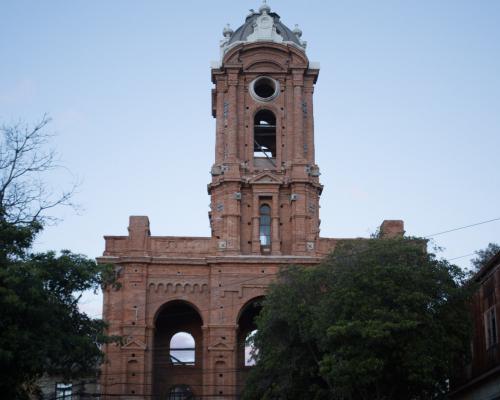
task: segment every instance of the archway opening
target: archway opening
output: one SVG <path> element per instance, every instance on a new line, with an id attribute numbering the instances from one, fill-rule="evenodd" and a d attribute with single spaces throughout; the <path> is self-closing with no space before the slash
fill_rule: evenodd
<path id="1" fill-rule="evenodd" d="M 188 399 L 196 395 L 196 388 L 202 388 L 202 329 L 203 321 L 197 310 L 187 302 L 181 301 L 172 301 L 163 306 L 158 313 L 155 323 L 155 330 L 153 351 L 154 387 L 155 397 L 163 399 Z"/>
<path id="2" fill-rule="evenodd" d="M 253 338 L 257 329 L 256 322 L 256 318 L 262 310 L 262 305 L 263 297 L 258 297 L 247 303 L 242 309 L 239 316 L 238 321 L 237 346 L 237 362 L 238 374 L 237 378 L 239 387 L 243 387 L 251 367 L 258 362 L 258 349 L 254 346 Z"/>

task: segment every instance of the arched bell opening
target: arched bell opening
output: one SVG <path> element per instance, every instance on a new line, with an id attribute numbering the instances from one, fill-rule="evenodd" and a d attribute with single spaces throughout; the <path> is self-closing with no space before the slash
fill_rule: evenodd
<path id="1" fill-rule="evenodd" d="M 274 113 L 266 108 L 257 112 L 254 117 L 254 164 L 256 168 L 272 167 L 276 167 L 276 154 L 277 150 L 276 139 L 276 117 Z"/>
<path id="2" fill-rule="evenodd" d="M 253 337 L 257 331 L 256 318 L 262 310 L 262 302 L 265 297 L 258 297 L 251 300 L 244 305 L 241 310 L 238 319 L 237 346 L 237 368 L 238 372 L 237 377 L 239 388 L 243 388 L 248 374 L 252 366 L 258 362 L 258 349 L 254 346 Z"/>
<path id="3" fill-rule="evenodd" d="M 156 317 L 153 351 L 153 372 L 155 398 L 163 400 L 176 399 L 187 399 L 201 395 L 202 381 L 202 328 L 203 322 L 200 315 L 194 306 L 184 301 L 173 301 L 166 304 L 161 308 Z"/>

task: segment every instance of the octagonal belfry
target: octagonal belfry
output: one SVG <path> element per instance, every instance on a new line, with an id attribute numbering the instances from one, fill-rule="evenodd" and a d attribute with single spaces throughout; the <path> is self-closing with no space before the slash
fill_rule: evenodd
<path id="1" fill-rule="evenodd" d="M 313 94 L 320 67 L 308 60 L 299 27 L 291 30 L 282 23 L 279 16 L 264 3 L 257 12 L 252 11 L 242 26 L 235 31 L 228 27 L 224 28 L 221 44 L 221 60 L 212 66 L 212 115 L 216 118 L 215 157 L 208 190 L 211 197 L 210 214 L 211 237 L 151 236 L 148 217 L 130 216 L 127 236 L 105 236 L 105 252 L 98 262 L 114 264 L 121 288 L 105 288 L 103 315 L 109 325 L 108 334 L 123 336 L 122 345 L 105 345 L 106 360 L 102 367 L 102 399 L 191 399 L 195 398 L 236 399 L 242 391 L 246 375 L 254 363 L 246 340 L 256 328 L 254 320 L 261 308 L 260 301 L 281 267 L 293 264 L 314 266 L 335 247 L 336 239 L 320 237 L 319 200 L 322 190 L 314 148 Z M 404 235 L 403 221 L 384 221 L 380 231 L 382 236 Z"/>

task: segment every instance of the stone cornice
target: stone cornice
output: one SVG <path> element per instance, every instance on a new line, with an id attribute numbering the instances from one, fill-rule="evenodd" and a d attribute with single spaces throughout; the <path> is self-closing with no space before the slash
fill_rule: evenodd
<path id="1" fill-rule="evenodd" d="M 149 264 L 174 264 L 199 265 L 222 264 L 226 263 L 235 264 L 318 264 L 323 257 L 308 256 L 278 255 L 280 256 L 267 255 L 263 256 L 257 255 L 218 256 L 199 257 L 165 256 L 143 256 L 125 255 L 123 256 L 103 256 L 97 258 L 97 262 L 101 264 L 109 263 L 112 264 L 130 264 L 134 263 Z"/>

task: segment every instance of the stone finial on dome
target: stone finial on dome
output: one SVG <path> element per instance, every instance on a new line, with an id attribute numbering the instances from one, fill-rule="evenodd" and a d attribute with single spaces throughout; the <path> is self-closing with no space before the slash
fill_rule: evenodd
<path id="1" fill-rule="evenodd" d="M 227 24 L 223 31 L 224 38 L 220 41 L 221 53 L 222 57 L 231 48 L 241 43 L 249 43 L 262 41 L 266 41 L 289 44 L 297 47 L 304 51 L 306 47 L 306 42 L 301 40 L 302 31 L 297 26 L 293 31 L 280 21 L 280 17 L 276 12 L 272 11 L 266 0 L 264 0 L 258 10 L 250 9 L 243 24 L 233 31 Z"/>
<path id="2" fill-rule="evenodd" d="M 263 0 L 263 4 L 260 6 L 259 11 L 261 14 L 265 12 L 268 13 L 272 12 L 270 7 L 267 3 L 266 0 Z"/>
<path id="3" fill-rule="evenodd" d="M 235 32 L 231 29 L 230 24 L 226 24 L 226 25 L 223 30 L 223 36 L 229 39 L 233 34 Z"/>
<path id="4" fill-rule="evenodd" d="M 299 38 L 301 37 L 303 32 L 302 31 L 299 27 L 298 24 L 295 24 L 295 26 L 292 32 Z"/>

